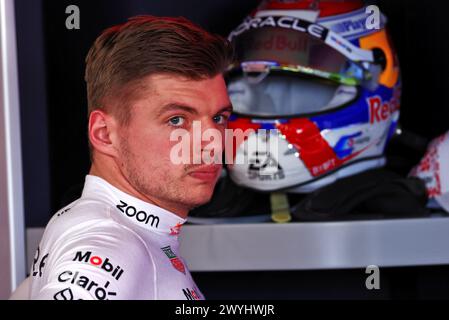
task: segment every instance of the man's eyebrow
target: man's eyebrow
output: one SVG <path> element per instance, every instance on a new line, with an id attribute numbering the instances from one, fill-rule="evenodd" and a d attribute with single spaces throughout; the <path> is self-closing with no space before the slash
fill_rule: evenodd
<path id="1" fill-rule="evenodd" d="M 217 114 L 224 113 L 224 112 L 228 112 L 232 113 L 233 111 L 233 107 L 231 103 L 230 105 L 229 105 L 225 107 L 224 107 L 217 112 Z"/>
<path id="2" fill-rule="evenodd" d="M 176 103 L 170 103 L 166 105 L 165 105 L 161 108 L 157 114 L 158 117 L 169 111 L 173 111 L 182 110 L 189 113 L 197 115 L 199 113 L 198 112 L 195 108 L 188 106 Z"/>
<path id="3" fill-rule="evenodd" d="M 165 113 L 171 111 L 183 110 L 184 111 L 198 116 L 198 112 L 195 108 L 188 106 L 176 103 L 170 103 L 166 105 L 165 105 L 161 108 L 157 114 L 158 117 L 162 116 Z M 230 105 L 226 106 L 219 110 L 216 114 L 225 113 L 223 112 L 228 112 L 232 113 L 233 109 L 233 107 L 231 103 Z"/>

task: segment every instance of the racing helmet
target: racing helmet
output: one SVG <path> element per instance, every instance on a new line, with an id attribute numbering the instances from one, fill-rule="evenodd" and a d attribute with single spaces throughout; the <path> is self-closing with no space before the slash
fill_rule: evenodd
<path id="1" fill-rule="evenodd" d="M 260 191 L 283 191 L 303 193 L 311 192 L 344 177 L 385 165 L 385 147 L 395 132 L 399 117 L 401 84 L 398 60 L 386 28 L 386 18 L 379 10 L 376 21 L 376 7 L 365 7 L 362 1 L 335 0 L 319 1 L 308 0 L 288 1 L 265 1 L 229 34 L 229 39 L 235 46 L 236 59 L 227 72 L 228 92 L 235 110 L 227 123 L 233 133 L 244 132 L 243 138 L 235 140 L 231 155 L 227 154 L 227 167 L 230 177 L 237 185 Z"/>

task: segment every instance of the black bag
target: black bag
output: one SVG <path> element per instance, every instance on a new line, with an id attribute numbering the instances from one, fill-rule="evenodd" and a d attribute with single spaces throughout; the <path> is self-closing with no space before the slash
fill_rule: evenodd
<path id="1" fill-rule="evenodd" d="M 428 198 L 424 182 L 416 178 L 404 178 L 396 173 L 381 169 L 374 169 L 346 178 L 341 179 L 306 196 L 292 209 L 292 216 L 297 221 L 327 221 L 339 219 L 393 218 L 416 217 L 427 217 L 430 213 L 426 206 Z"/>

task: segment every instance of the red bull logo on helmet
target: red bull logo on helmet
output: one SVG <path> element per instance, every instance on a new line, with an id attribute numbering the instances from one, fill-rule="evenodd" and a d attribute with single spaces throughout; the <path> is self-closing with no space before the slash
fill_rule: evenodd
<path id="1" fill-rule="evenodd" d="M 380 96 L 376 95 L 367 99 L 368 107 L 369 105 L 370 123 L 373 124 L 383 122 L 388 120 L 393 114 L 399 110 L 399 104 L 394 96 L 390 101 L 384 101 Z"/>

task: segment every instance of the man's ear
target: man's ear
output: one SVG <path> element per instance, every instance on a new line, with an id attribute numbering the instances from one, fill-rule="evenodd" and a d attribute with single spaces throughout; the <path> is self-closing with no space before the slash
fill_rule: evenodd
<path id="1" fill-rule="evenodd" d="M 118 157 L 117 151 L 118 147 L 117 134 L 117 123 L 113 116 L 109 115 L 103 111 L 98 109 L 91 112 L 89 116 L 89 125 L 88 127 L 89 139 L 93 149 L 100 153 L 114 157 Z"/>

